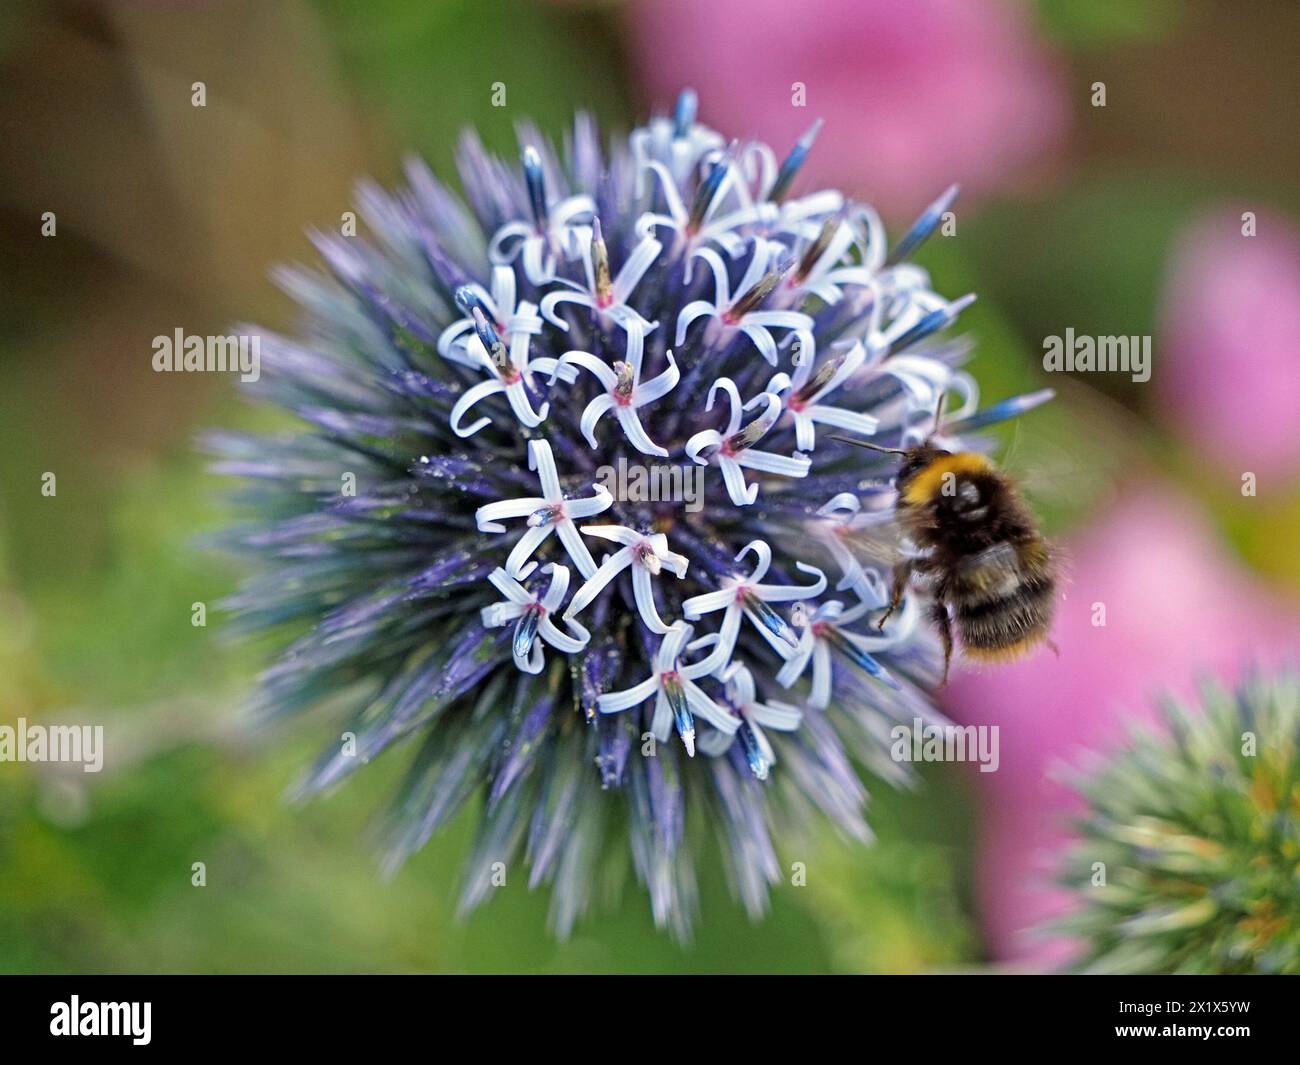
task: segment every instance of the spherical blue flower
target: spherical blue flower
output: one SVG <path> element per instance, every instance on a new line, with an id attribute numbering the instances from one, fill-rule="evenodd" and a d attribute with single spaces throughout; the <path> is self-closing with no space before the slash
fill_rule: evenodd
<path id="1" fill-rule="evenodd" d="M 928 435 L 942 396 L 959 396 L 954 424 L 978 422 L 974 382 L 957 368 L 967 348 L 939 337 L 968 300 L 946 300 L 907 257 L 939 223 L 954 189 L 934 204 L 891 251 L 877 214 L 833 191 L 793 194 L 816 128 L 781 163 L 763 143 L 734 144 L 696 122 L 689 92 L 674 112 L 604 146 L 590 118 L 579 116 L 562 154 L 525 126 L 520 163 L 502 162 L 467 135 L 458 156 L 468 207 L 416 161 L 397 196 L 363 184 L 358 202 L 372 238 L 316 234 L 328 271 L 284 270 L 280 280 L 307 312 L 299 338 L 262 334 L 262 379 L 251 388 L 299 417 L 307 427 L 280 437 L 216 436 L 222 470 L 251 479 L 247 497 L 261 521 L 233 537 L 266 564 L 232 602 L 244 626 L 286 634 L 283 654 L 261 680 L 258 708 L 275 717 L 321 703 L 352 708 L 356 717 L 301 783 L 304 795 L 328 787 L 391 747 L 407 745 L 412 764 L 388 819 L 388 856 L 399 863 L 472 798 L 482 795 L 481 827 L 464 879 L 467 908 L 487 895 L 494 870 L 524 861 L 532 884 L 552 883 L 554 926 L 566 933 L 609 871 L 630 858 L 660 924 L 686 935 L 697 895 L 693 851 L 705 837 L 720 838 L 731 881 L 750 912 L 761 913 L 780 872 L 772 837 L 774 819 L 804 823 L 819 811 L 852 837 L 868 838 L 859 764 L 892 781 L 905 775 L 887 756 L 888 722 L 928 716 L 935 655 L 912 598 L 879 629 L 888 591 L 880 550 L 893 511 L 892 460 L 848 446 L 841 435 L 897 446 Z"/>

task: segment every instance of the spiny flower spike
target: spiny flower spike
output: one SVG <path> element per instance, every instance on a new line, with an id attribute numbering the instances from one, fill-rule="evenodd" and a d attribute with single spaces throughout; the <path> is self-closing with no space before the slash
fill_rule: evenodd
<path id="1" fill-rule="evenodd" d="M 1207 684 L 1197 706 L 1164 701 L 1159 728 L 1135 728 L 1123 750 L 1095 757 L 1072 777 L 1088 808 L 1075 824 L 1080 840 L 1071 850 L 1058 879 L 1073 895 L 1074 911 L 1043 931 L 1072 937 L 1080 947 L 1072 967 L 1087 973 L 1232 974 L 1300 974 L 1300 686 L 1300 676 L 1291 668 L 1276 675 L 1255 674 L 1232 691 Z"/>
<path id="2" fill-rule="evenodd" d="M 658 257 L 662 249 L 660 242 L 651 236 L 644 237 L 634 248 L 615 276 L 611 278 L 608 248 L 599 219 L 594 219 L 590 243 L 582 252 L 586 284 L 579 285 L 561 276 L 556 282 L 566 287 L 548 294 L 541 302 L 541 313 L 548 321 L 567 332 L 569 324 L 557 314 L 557 308 L 565 303 L 587 306 L 607 329 L 611 319 L 626 328 L 633 323 L 639 324 L 648 333 L 657 323 L 646 323 L 627 301 Z"/>
<path id="3" fill-rule="evenodd" d="M 767 191 L 766 199 L 778 204 L 785 199 L 799 171 L 802 167 L 812 148 L 823 124 L 819 118 L 799 140 L 783 162 L 771 186 Z"/>
<path id="4" fill-rule="evenodd" d="M 766 780 L 777 756 L 765 733 L 764 727 L 790 733 L 799 727 L 803 714 L 797 707 L 775 701 L 764 703 L 757 701 L 753 676 L 745 666 L 734 662 L 719 678 L 724 686 L 720 702 L 739 719 L 740 723 L 735 735 L 718 730 L 711 731 L 701 742 L 701 749 L 715 757 L 725 753 L 737 737 L 740 741 L 746 763 L 757 780 Z"/>
<path id="5" fill-rule="evenodd" d="M 950 187 L 924 211 L 886 259 L 886 266 L 898 265 L 908 259 L 916 249 L 920 247 L 941 223 L 944 215 L 955 201 L 959 192 L 959 187 L 955 184 Z"/>
<path id="6" fill-rule="evenodd" d="M 693 301 L 682 309 L 677 320 L 676 345 L 679 349 L 684 343 L 691 324 L 700 317 L 714 317 L 716 327 L 705 334 L 705 343 L 724 347 L 739 331 L 749 338 L 762 356 L 774 367 L 778 361 L 778 348 L 771 329 L 792 330 L 800 340 L 806 357 L 811 358 L 815 351 L 812 316 L 799 311 L 760 309 L 794 265 L 785 247 L 778 242 L 757 238 L 746 269 L 733 295 L 727 264 L 719 253 L 710 248 L 697 249 L 691 257 L 702 259 L 710 266 L 715 282 L 714 299 Z"/>
<path id="7" fill-rule="evenodd" d="M 371 237 L 317 237 L 330 273 L 286 269 L 279 277 L 308 313 L 302 339 L 264 335 L 259 393 L 307 420 L 303 432 L 271 438 L 217 435 L 220 469 L 251 481 L 245 495 L 261 523 L 229 534 L 239 554 L 259 553 L 265 565 L 232 603 L 244 628 L 282 633 L 285 653 L 264 675 L 256 707 L 270 719 L 351 699 L 356 750 L 327 750 L 297 790 L 316 794 L 407 738 L 411 769 L 388 818 L 386 866 L 395 867 L 478 793 L 485 795 L 479 835 L 464 872 L 466 908 L 488 897 L 493 862 L 527 863 L 530 884 L 552 883 L 553 923 L 563 934 L 600 893 L 614 854 L 624 854 L 645 886 L 656 921 L 684 938 L 694 917 L 696 850 L 717 837 L 746 907 L 759 914 L 778 875 L 771 829 L 794 790 L 852 837 L 867 839 L 864 787 L 847 766 L 883 764 L 888 722 L 927 713 L 938 656 L 910 594 L 882 633 L 875 626 L 886 582 L 875 521 L 889 518 L 890 487 L 863 474 L 872 461 L 835 434 L 895 446 L 932 414 L 939 393 L 966 397 L 947 433 L 978 419 L 974 381 L 954 367 L 966 351 L 940 335 L 964 304 L 935 293 L 923 268 L 894 258 L 876 213 L 834 191 L 796 192 L 819 126 L 812 127 L 780 165 L 766 144 L 731 142 L 699 123 L 692 92 L 675 109 L 606 147 L 590 118 L 580 115 L 562 153 L 525 128 L 518 162 L 496 160 L 470 135 L 457 153 L 468 206 L 416 161 L 406 167 L 411 189 L 391 197 L 367 184 L 360 202 Z M 906 258 L 946 199 L 899 245 Z"/>
<path id="8" fill-rule="evenodd" d="M 521 260 L 526 280 L 533 285 L 542 285 L 555 279 L 557 255 L 571 260 L 575 244 L 583 239 L 585 227 L 579 224 L 579 219 L 592 216 L 595 202 L 590 194 L 574 195 L 553 204 L 549 199 L 540 155 L 534 146 L 530 145 L 523 149 L 522 163 L 531 219 L 509 222 L 497 229 L 493 235 L 488 250 L 492 263 L 508 264 Z"/>
<path id="9" fill-rule="evenodd" d="M 588 644 L 590 635 L 581 625 L 565 618 L 574 635 L 566 634 L 556 627 L 550 617 L 562 603 L 569 584 L 569 571 L 567 567 L 552 563 L 542 567 L 541 573 L 551 575 L 551 584 L 543 596 L 528 592 L 521 583 L 501 568 L 493 571 L 488 578 L 505 596 L 507 600 L 482 608 L 482 620 L 485 627 L 499 627 L 516 620 L 512 649 L 515 664 L 520 670 L 532 674 L 540 673 L 543 665 L 542 640 L 566 654 L 576 654 Z M 531 562 L 519 575 L 525 579 L 537 566 Z"/>
<path id="10" fill-rule="evenodd" d="M 694 715 L 698 715 L 724 734 L 733 734 L 741 722 L 716 703 L 696 682 L 713 671 L 708 659 L 685 665 L 681 657 L 691 649 L 689 643 L 693 628 L 679 620 L 666 633 L 655 656 L 651 677 L 627 690 L 602 694 L 597 705 L 602 714 L 620 713 L 654 698 L 654 709 L 650 731 L 661 744 L 668 739 L 670 726 L 675 726 L 689 756 L 694 757 L 696 732 Z"/>
<path id="11" fill-rule="evenodd" d="M 710 389 L 705 413 L 712 412 L 717 391 L 722 390 L 730 399 L 730 415 L 724 432 L 709 428 L 696 433 L 685 442 L 685 454 L 698 465 L 717 464 L 732 503 L 738 507 L 752 505 L 758 497 L 759 483 L 747 484 L 743 472 L 745 468 L 785 477 L 799 478 L 807 476 L 812 460 L 801 454 L 787 456 L 754 448 L 777 425 L 782 409 L 781 397 L 771 392 L 762 392 L 743 403 L 735 383 L 726 377 L 718 379 Z M 764 408 L 758 416 L 742 427 L 744 412 L 760 406 Z"/>

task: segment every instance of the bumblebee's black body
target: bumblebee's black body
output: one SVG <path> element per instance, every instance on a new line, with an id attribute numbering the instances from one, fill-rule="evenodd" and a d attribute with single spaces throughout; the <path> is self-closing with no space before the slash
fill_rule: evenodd
<path id="1" fill-rule="evenodd" d="M 906 450 L 897 481 L 901 524 L 923 553 L 896 566 L 888 617 L 899 604 L 913 573 L 927 578 L 932 588 L 931 618 L 943 639 L 945 684 L 953 647 L 952 629 L 954 621 L 964 653 L 979 661 L 1010 661 L 1047 637 L 1053 613 L 1056 583 L 1052 555 L 1010 480 L 983 456 L 972 452 L 951 453 L 926 444 Z"/>

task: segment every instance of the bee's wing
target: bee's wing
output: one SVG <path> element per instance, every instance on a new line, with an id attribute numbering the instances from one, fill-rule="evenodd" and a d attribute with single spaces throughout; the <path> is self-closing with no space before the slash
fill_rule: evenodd
<path id="1" fill-rule="evenodd" d="M 957 564 L 956 569 L 962 581 L 969 591 L 977 591 L 992 598 L 1008 595 L 1014 592 L 1021 582 L 1021 562 L 1016 547 L 1006 542 L 1000 542 L 974 554 L 963 557 Z"/>
<path id="2" fill-rule="evenodd" d="M 1036 431 L 1021 432 L 1018 428 L 999 465 L 1018 491 L 1040 517 L 1045 514 L 1059 522 L 1065 516 L 1086 511 L 1089 501 L 1105 488 L 1105 480 L 1084 462 L 1080 449 L 1062 443 Z"/>
<path id="3" fill-rule="evenodd" d="M 873 517 L 871 521 L 858 521 L 842 537 L 845 543 L 864 560 L 879 566 L 893 567 L 916 552 L 897 518 L 893 512 Z"/>
<path id="4" fill-rule="evenodd" d="M 1068 525 L 1088 512 L 1132 461 L 1129 452 L 1115 444 L 1135 434 L 1133 418 L 1115 404 L 1098 398 L 1093 392 L 1067 386 L 1069 404 L 1049 404 L 1038 417 L 1016 420 L 1006 448 L 991 451 L 1001 468 L 1031 502 L 1056 525 Z M 1043 392 L 993 405 L 1000 413 L 1010 409 L 1019 411 L 1047 393 Z M 965 423 L 956 423 L 964 431 L 970 431 Z"/>

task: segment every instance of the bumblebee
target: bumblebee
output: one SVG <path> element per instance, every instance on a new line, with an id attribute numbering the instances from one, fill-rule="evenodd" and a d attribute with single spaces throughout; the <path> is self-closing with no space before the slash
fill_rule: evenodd
<path id="1" fill-rule="evenodd" d="M 1012 480 L 980 452 L 953 452 L 933 445 L 934 434 L 923 443 L 907 449 L 884 448 L 847 437 L 836 438 L 867 448 L 903 456 L 896 480 L 898 522 L 919 552 L 895 563 L 889 607 L 879 621 L 880 628 L 899 605 L 914 576 L 922 577 L 931 589 L 930 619 L 942 640 L 944 656 L 943 686 L 947 683 L 956 630 L 963 653 L 975 662 L 1008 662 L 1047 640 L 1055 606 L 1058 573 L 1054 556 Z M 984 425 L 992 416 L 975 416 Z"/>

